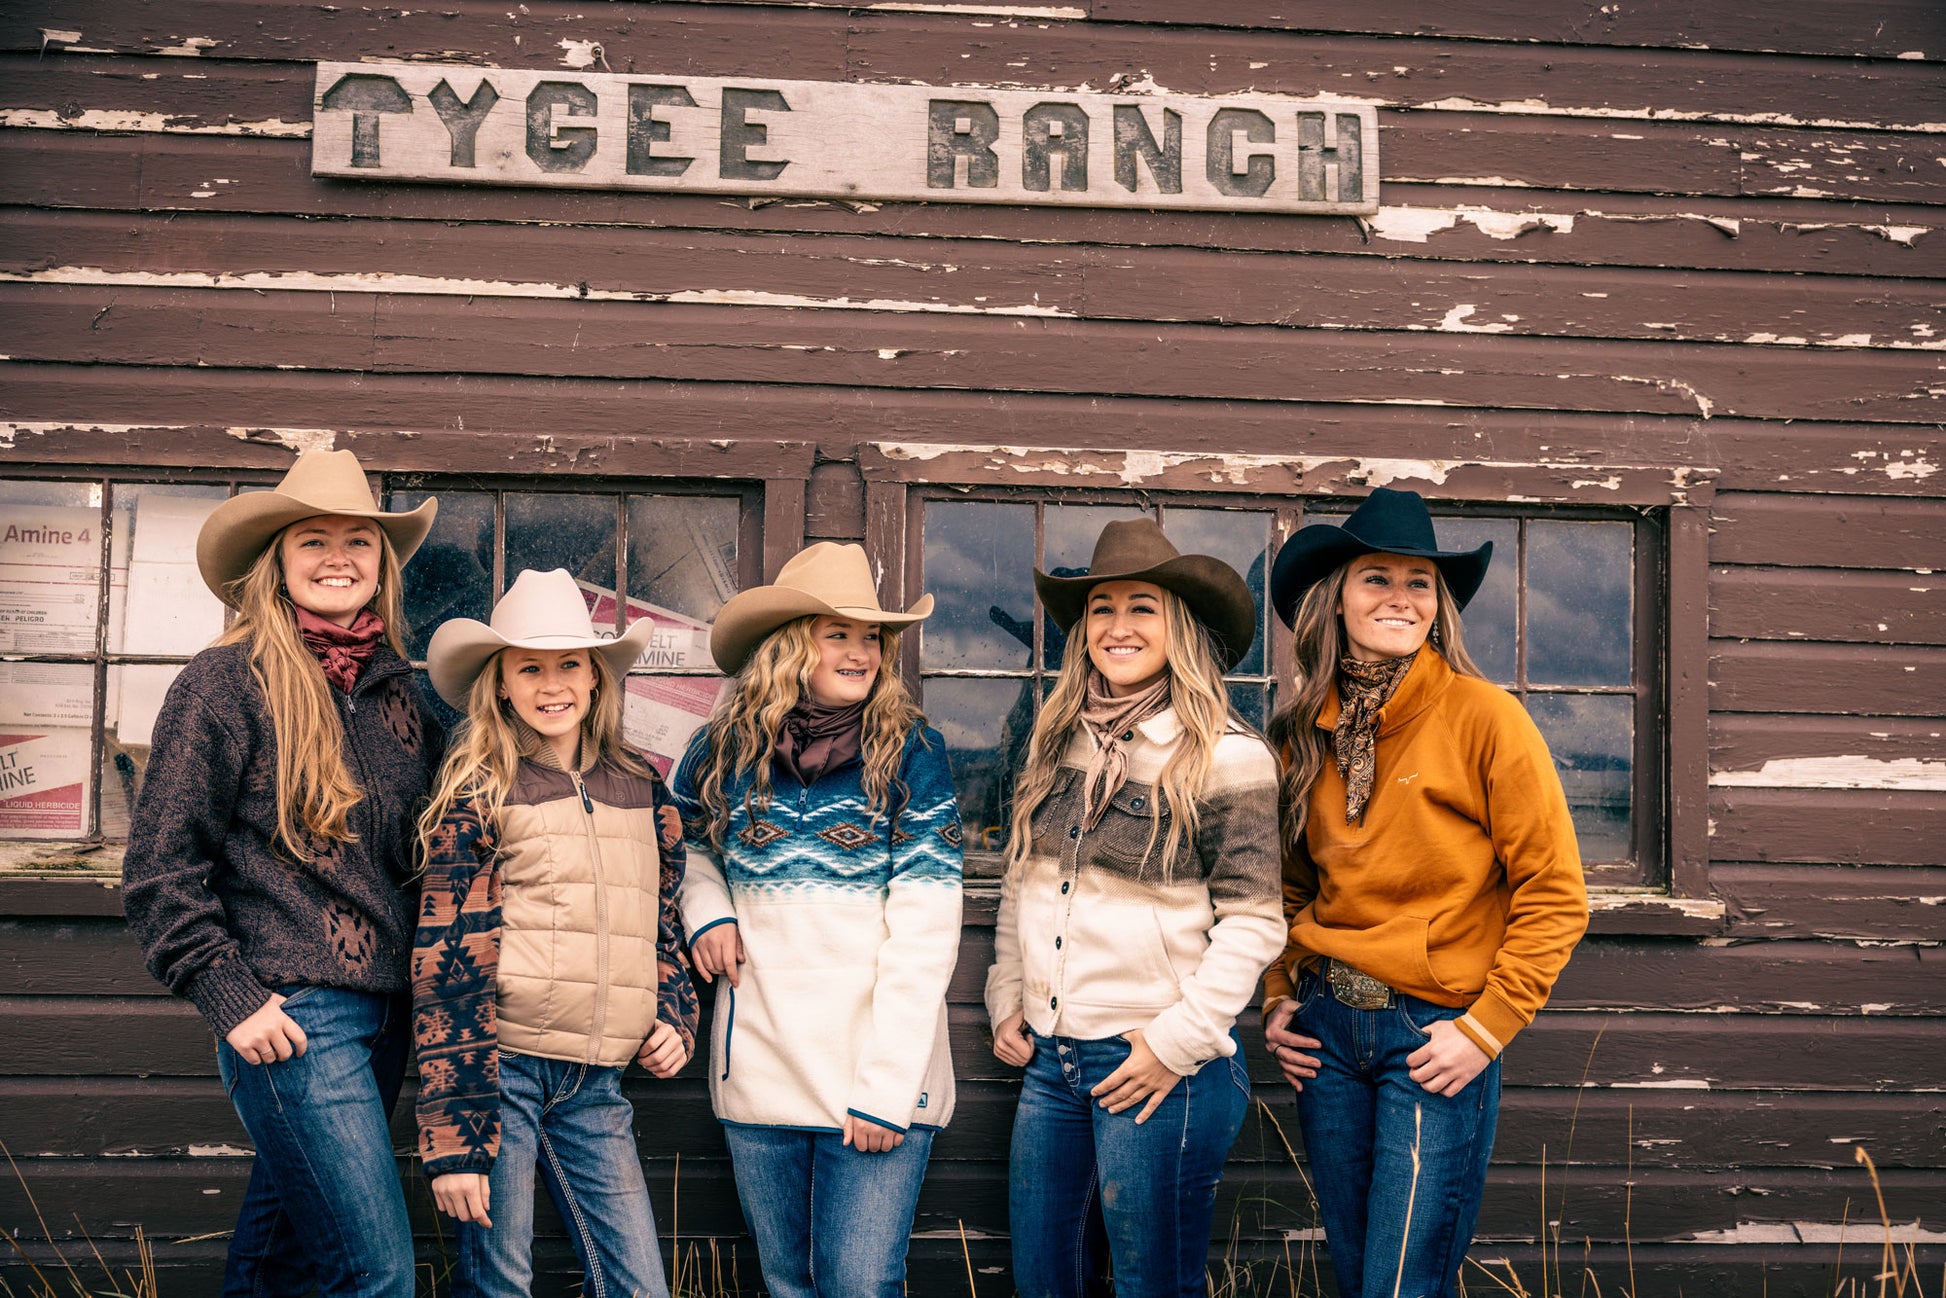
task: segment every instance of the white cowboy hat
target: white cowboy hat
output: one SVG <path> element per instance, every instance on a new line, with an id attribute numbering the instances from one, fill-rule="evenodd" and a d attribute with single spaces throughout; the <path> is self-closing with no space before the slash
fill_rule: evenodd
<path id="1" fill-rule="evenodd" d="M 347 516 L 371 519 L 386 533 L 401 565 L 407 561 L 431 530 L 437 511 L 437 500 L 429 499 L 410 512 L 389 513 L 378 509 L 356 457 L 349 451 L 312 451 L 300 455 L 275 489 L 230 497 L 208 515 L 200 530 L 196 546 L 198 568 L 205 583 L 223 602 L 233 604 L 231 585 L 246 573 L 275 535 L 293 522 L 321 515 Z"/>
<path id="2" fill-rule="evenodd" d="M 860 545 L 820 542 L 807 547 L 784 564 L 774 584 L 751 588 L 732 597 L 718 612 L 710 637 L 711 654 L 724 674 L 735 675 L 765 636 L 784 624 L 802 616 L 825 615 L 897 628 L 925 619 L 933 611 L 934 597 L 924 593 L 904 614 L 881 609 L 866 553 Z"/>
<path id="3" fill-rule="evenodd" d="M 523 569 L 492 611 L 490 624 L 467 618 L 450 619 L 439 626 L 431 638 L 427 653 L 428 675 L 438 695 L 450 705 L 463 711 L 473 684 L 494 654 L 509 647 L 537 650 L 589 649 L 603 658 L 616 678 L 624 675 L 640 657 L 654 631 L 654 623 L 648 618 L 639 619 L 619 637 L 597 634 L 580 587 L 564 568 L 542 572 Z"/>

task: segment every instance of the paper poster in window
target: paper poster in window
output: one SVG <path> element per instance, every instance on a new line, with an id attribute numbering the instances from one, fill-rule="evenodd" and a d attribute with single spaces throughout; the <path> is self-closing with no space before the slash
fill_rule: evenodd
<path id="1" fill-rule="evenodd" d="M 18 503 L 0 504 L 0 653 L 87 652 L 94 648 L 99 589 L 101 512 L 97 509 Z"/>
<path id="2" fill-rule="evenodd" d="M 683 753 L 693 732 L 702 726 L 728 683 L 719 676 L 630 677 L 627 682 L 624 710 L 624 740 L 649 757 L 658 770 L 666 776 Z M 629 599 L 625 607 L 629 626 L 647 617 L 656 628 L 636 668 L 641 669 L 715 669 L 708 647 L 709 625 L 642 600 Z M 580 581 L 595 627 L 605 635 L 613 631 L 616 605 L 614 592 Z"/>
<path id="3" fill-rule="evenodd" d="M 86 729 L 67 729 L 27 733 L 11 728 L 0 736 L 0 837 L 79 838 L 87 833 L 88 777 L 91 737 Z"/>

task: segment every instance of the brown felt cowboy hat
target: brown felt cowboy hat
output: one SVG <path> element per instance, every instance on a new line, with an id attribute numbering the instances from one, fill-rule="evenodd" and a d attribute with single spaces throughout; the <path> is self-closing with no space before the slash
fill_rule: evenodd
<path id="1" fill-rule="evenodd" d="M 300 520 L 325 514 L 370 519 L 385 532 L 400 563 L 406 562 L 429 533 L 437 512 L 437 501 L 430 498 L 413 511 L 389 513 L 378 509 L 356 457 L 349 451 L 312 451 L 301 454 L 277 486 L 269 491 L 244 493 L 224 501 L 205 519 L 197 539 L 197 563 L 204 582 L 222 601 L 234 605 L 232 585 L 244 575 L 279 531 Z"/>
<path id="2" fill-rule="evenodd" d="M 740 670 L 763 638 L 784 624 L 802 616 L 825 615 L 896 628 L 923 620 L 933 611 L 933 596 L 925 593 L 903 614 L 881 608 L 866 554 L 860 545 L 820 542 L 807 547 L 784 564 L 775 583 L 740 592 L 722 606 L 712 628 L 710 646 L 713 658 L 724 673 L 733 675 Z"/>
<path id="3" fill-rule="evenodd" d="M 1339 525 L 1320 523 L 1304 526 L 1285 543 L 1274 561 L 1269 584 L 1272 604 L 1285 625 L 1293 625 L 1299 602 L 1310 588 L 1347 562 L 1366 554 L 1381 553 L 1429 559 L 1440 571 L 1458 609 L 1463 609 L 1482 585 L 1493 553 L 1490 540 L 1472 551 L 1441 551 L 1423 498 L 1417 492 L 1378 487 Z"/>
<path id="4" fill-rule="evenodd" d="M 650 618 L 637 619 L 621 636 L 602 635 L 594 628 L 582 589 L 565 568 L 546 571 L 523 570 L 493 609 L 489 624 L 463 617 L 442 622 L 431 638 L 427 653 L 428 675 L 438 695 L 453 707 L 464 710 L 475 680 L 495 654 L 508 647 L 541 651 L 585 649 L 604 658 L 613 676 L 622 677 L 642 655 L 656 627 Z"/>
<path id="5" fill-rule="evenodd" d="M 1115 521 L 1106 525 L 1097 540 L 1086 575 L 1060 578 L 1036 569 L 1034 579 L 1042 604 L 1065 632 L 1080 619 L 1091 587 L 1110 580 L 1148 581 L 1179 596 L 1214 637 L 1226 672 L 1235 666 L 1249 650 L 1256 636 L 1258 613 L 1243 576 L 1222 560 L 1204 554 L 1181 554 L 1151 518 Z"/>

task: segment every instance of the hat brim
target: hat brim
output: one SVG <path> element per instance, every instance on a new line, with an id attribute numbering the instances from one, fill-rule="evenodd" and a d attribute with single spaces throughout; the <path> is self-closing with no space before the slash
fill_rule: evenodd
<path id="1" fill-rule="evenodd" d="M 735 595 L 719 609 L 711 631 L 710 651 L 721 672 L 735 676 L 765 637 L 786 623 L 803 616 L 831 616 L 898 629 L 926 619 L 934 609 L 934 597 L 925 593 L 903 614 L 871 606 L 833 605 L 792 587 L 761 586 Z"/>
<path id="2" fill-rule="evenodd" d="M 1273 607 L 1287 628 L 1293 626 L 1299 602 L 1312 587 L 1346 563 L 1366 554 L 1383 553 L 1431 560 L 1440 571 L 1459 611 L 1464 609 L 1482 585 L 1491 560 L 1491 540 L 1471 551 L 1443 551 L 1375 544 L 1335 524 L 1317 523 L 1301 528 L 1280 550 L 1271 570 L 1270 587 Z"/>
<path id="3" fill-rule="evenodd" d="M 1224 671 L 1230 671 L 1248 653 L 1256 637 L 1258 615 L 1256 605 L 1243 578 L 1231 566 L 1212 556 L 1187 554 L 1135 571 L 1092 573 L 1076 577 L 1056 577 L 1035 569 L 1034 583 L 1043 605 L 1065 633 L 1081 619 L 1090 589 L 1104 582 L 1119 580 L 1151 582 L 1178 595 L 1215 638 Z"/>
<path id="4" fill-rule="evenodd" d="M 474 619 L 458 618 L 446 621 L 434 632 L 427 650 L 427 673 L 436 693 L 451 706 L 463 712 L 476 679 L 495 654 L 510 647 L 543 651 L 586 649 L 602 657 L 615 677 L 624 676 L 643 655 L 655 630 L 655 623 L 647 617 L 636 620 L 621 636 L 607 638 L 551 635 L 515 638 L 503 637 L 487 624 Z"/>
<path id="5" fill-rule="evenodd" d="M 429 498 L 412 511 L 393 513 L 380 511 L 321 507 L 273 490 L 239 495 L 224 501 L 206 518 L 197 539 L 197 564 L 206 586 L 223 602 L 234 606 L 231 586 L 245 575 L 271 540 L 284 528 L 303 519 L 326 515 L 370 519 L 385 532 L 401 565 L 407 562 L 429 533 L 437 515 L 437 500 Z"/>

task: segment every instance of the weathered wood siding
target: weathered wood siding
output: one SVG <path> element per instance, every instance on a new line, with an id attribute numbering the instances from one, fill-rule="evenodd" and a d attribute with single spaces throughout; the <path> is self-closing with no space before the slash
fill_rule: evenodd
<path id="1" fill-rule="evenodd" d="M 764 480 L 765 571 L 807 537 L 865 538 L 900 582 L 913 446 L 954 447 L 927 470 L 1050 490 L 1081 464 L 1091 485 L 1316 494 L 1393 481 L 1448 499 L 1629 503 L 1668 511 L 1668 898 L 1609 898 L 1543 1018 L 1512 1048 L 1495 1169 L 1474 1258 L 1532 1290 L 1580 1292 L 1585 1266 L 1611 1291 L 1818 1294 L 1878 1269 L 1879 1206 L 1857 1148 L 1873 1158 L 1887 1211 L 1935 1287 L 1946 1245 L 1946 549 L 1946 17 L 1932 0 L 1751 4 L 1372 1 L 1326 11 L 1227 1 L 1089 0 L 1047 7 L 454 1 L 419 11 L 247 0 L 17 0 L 0 13 L 0 473 L 69 465 L 284 467 L 294 449 L 329 441 L 388 471 Z M 869 203 L 369 184 L 310 175 L 311 63 L 337 59 L 977 86 L 1335 95 L 1378 105 L 1383 206 L 1372 219 Z M 169 1294 L 211 1291 L 222 1241 L 172 1242 L 226 1229 L 249 1167 L 201 1022 L 149 980 L 101 883 L 0 878 L 0 1133 L 68 1258 L 85 1229 L 118 1266 L 146 1230 Z M 963 1108 L 937 1149 L 914 1246 L 915 1293 L 1005 1292 L 1005 1156 L 1013 1080 L 986 1050 L 977 991 L 991 947 L 991 895 L 971 904 L 953 1006 Z M 755 1276 L 699 1065 L 674 1084 L 633 1084 L 664 1235 L 752 1290 Z M 1320 1258 L 1288 1094 L 1253 1052 L 1260 1098 L 1222 1193 L 1218 1254 L 1268 1280 L 1287 1256 L 1315 1276 Z M 0 1183 L 0 1225 L 45 1259 L 42 1220 Z M 438 1254 L 427 1196 L 410 1167 L 428 1258 Z M 557 1234 L 543 1249 L 557 1288 L 572 1269 Z"/>

